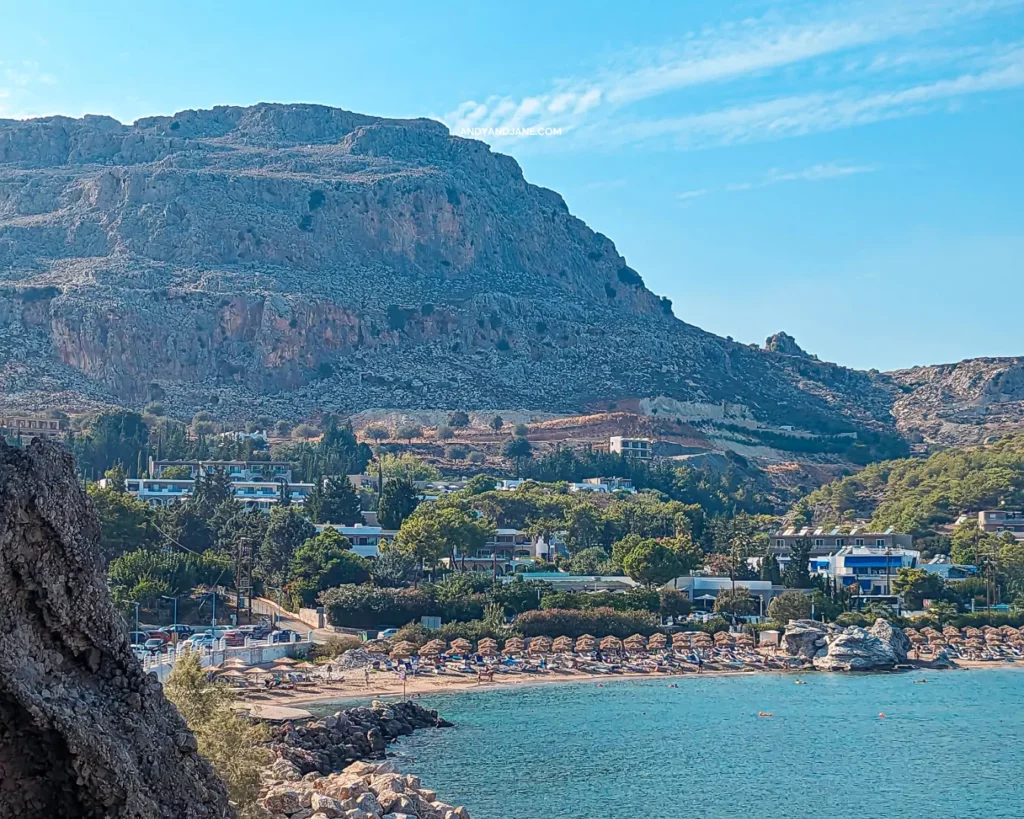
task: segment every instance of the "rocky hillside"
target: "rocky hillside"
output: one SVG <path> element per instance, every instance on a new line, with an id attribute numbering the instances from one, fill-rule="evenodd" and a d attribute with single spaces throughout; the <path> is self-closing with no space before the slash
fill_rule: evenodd
<path id="1" fill-rule="evenodd" d="M 887 376 L 853 371 L 806 356 L 789 336 L 775 336 L 765 350 L 739 345 L 675 319 L 670 302 L 651 293 L 611 242 L 571 215 L 559 194 L 527 183 L 517 163 L 476 141 L 452 137 L 441 123 L 425 120 L 389 120 L 313 105 L 259 105 L 249 108 L 223 107 L 141 120 L 129 126 L 101 117 L 0 121 L 0 400 L 7 408 L 84 407 L 107 403 L 136 406 L 158 399 L 180 417 L 203 407 L 225 417 L 300 417 L 319 410 L 348 412 L 370 408 L 519 408 L 565 412 L 616 399 L 647 399 L 676 417 L 752 427 L 765 424 L 835 434 L 864 429 L 893 433 L 892 404 L 901 391 Z"/>
<path id="2" fill-rule="evenodd" d="M 925 442 L 946 445 L 978 443 L 1024 429 L 1024 357 L 972 359 L 955 364 L 920 367 L 889 373 L 905 394 L 894 403 L 893 411 L 899 430 L 911 437 L 920 436 Z"/>

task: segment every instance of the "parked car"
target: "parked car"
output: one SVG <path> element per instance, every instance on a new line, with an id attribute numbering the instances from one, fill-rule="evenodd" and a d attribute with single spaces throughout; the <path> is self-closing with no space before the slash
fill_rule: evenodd
<path id="1" fill-rule="evenodd" d="M 297 636 L 295 632 L 287 629 L 281 629 L 272 633 L 269 638 L 272 643 L 288 643 L 293 642 L 295 636 Z"/>
<path id="2" fill-rule="evenodd" d="M 245 645 L 246 634 L 239 630 L 229 630 L 224 632 L 222 639 L 223 639 L 226 646 L 235 647 L 240 647 Z"/>
<path id="3" fill-rule="evenodd" d="M 143 649 L 152 654 L 157 654 L 163 652 L 168 644 L 165 641 L 159 638 L 149 638 L 144 644 Z"/>
<path id="4" fill-rule="evenodd" d="M 160 629 L 156 629 L 147 631 L 148 639 L 158 639 L 166 644 L 172 641 L 171 635 L 166 630 Z"/>
<path id="5" fill-rule="evenodd" d="M 393 637 L 398 633 L 399 629 L 395 628 L 387 628 L 378 632 L 378 639 L 389 639 Z"/>
<path id="6" fill-rule="evenodd" d="M 204 633 L 202 634 L 196 634 L 182 642 L 182 646 L 189 649 L 194 650 L 212 649 L 216 641 L 212 635 Z"/>
<path id="7" fill-rule="evenodd" d="M 177 635 L 178 640 L 184 639 L 190 636 L 195 632 L 194 628 L 186 624 L 174 624 L 162 629 L 172 635 Z"/>
<path id="8" fill-rule="evenodd" d="M 139 631 L 129 632 L 129 641 L 134 646 L 142 646 L 149 639 L 149 635 L 147 632 Z"/>

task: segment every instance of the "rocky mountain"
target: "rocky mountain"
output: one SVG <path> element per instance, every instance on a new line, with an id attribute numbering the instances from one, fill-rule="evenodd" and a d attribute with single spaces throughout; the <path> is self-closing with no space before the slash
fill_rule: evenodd
<path id="1" fill-rule="evenodd" d="M 559 194 L 527 183 L 517 163 L 480 142 L 454 137 L 437 121 L 384 119 L 316 105 L 263 105 L 183 112 L 124 125 L 106 117 L 0 121 L 0 401 L 8 408 L 136 406 L 158 399 L 182 418 L 202 407 L 224 417 L 301 417 L 320 410 L 452 408 L 572 411 L 618 399 L 650 399 L 682 420 L 709 419 L 740 426 L 765 425 L 832 434 L 862 430 L 895 432 L 891 408 L 903 394 L 900 384 L 883 375 L 855 371 L 809 357 L 784 333 L 762 350 L 717 337 L 677 319 L 668 300 L 651 293 L 611 242 L 571 214 Z"/>
<path id="2" fill-rule="evenodd" d="M 901 433 L 932 443 L 946 445 L 980 443 L 1024 429 L 1024 357 L 973 359 L 954 364 L 919 367 L 889 373 L 892 379 L 905 393 L 895 401 L 893 412 Z"/>

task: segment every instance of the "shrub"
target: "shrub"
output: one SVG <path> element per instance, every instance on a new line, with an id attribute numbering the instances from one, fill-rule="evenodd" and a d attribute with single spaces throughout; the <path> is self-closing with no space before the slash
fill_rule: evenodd
<path id="1" fill-rule="evenodd" d="M 587 633 L 599 638 L 609 635 L 624 638 L 636 633 L 650 635 L 659 630 L 660 620 L 654 613 L 636 611 L 622 612 L 609 608 L 598 608 L 585 611 L 557 609 L 528 611 L 518 616 L 513 625 L 526 637 L 543 636 L 555 637 L 564 635 L 575 638 Z"/>
<path id="2" fill-rule="evenodd" d="M 469 448 L 463 445 L 457 444 L 446 446 L 444 452 L 447 459 L 459 461 L 466 459 L 469 454 Z"/>
<path id="3" fill-rule="evenodd" d="M 165 408 L 163 403 L 159 402 L 151 402 L 145 406 L 143 413 L 157 417 L 165 416 Z"/>
<path id="4" fill-rule="evenodd" d="M 348 651 L 361 645 L 362 641 L 354 635 L 344 634 L 329 635 L 322 643 L 315 643 L 312 648 L 310 656 L 313 661 L 332 660 Z"/>
<path id="5" fill-rule="evenodd" d="M 811 617 L 811 597 L 799 591 L 786 591 L 773 598 L 768 605 L 767 614 L 775 621 L 784 625 L 790 620 L 806 619 Z"/>
<path id="6" fill-rule="evenodd" d="M 294 433 L 298 438 L 309 439 L 319 436 L 319 431 L 313 426 L 306 423 L 301 423 L 294 428 Z"/>
<path id="7" fill-rule="evenodd" d="M 274 429 L 277 435 L 282 436 L 286 436 L 290 434 L 293 428 L 291 422 L 282 419 L 277 421 L 274 425 Z"/>
<path id="8" fill-rule="evenodd" d="M 479 451 L 474 450 L 468 454 L 467 459 L 470 463 L 479 465 L 486 461 L 486 457 L 484 453 Z"/>
<path id="9" fill-rule="evenodd" d="M 514 427 L 514 435 L 518 437 L 526 437 L 529 431 L 527 425 L 523 423 L 517 423 Z"/>
<path id="10" fill-rule="evenodd" d="M 435 602 L 420 589 L 409 589 L 380 588 L 371 585 L 344 585 L 321 593 L 320 602 L 325 608 L 331 625 L 355 628 L 373 628 L 386 625 L 391 626 L 417 621 L 424 616 L 437 616 L 440 612 Z"/>
<path id="11" fill-rule="evenodd" d="M 454 428 L 463 428 L 469 426 L 470 420 L 468 414 L 463 411 L 455 411 L 450 413 L 447 419 L 447 426 Z"/>

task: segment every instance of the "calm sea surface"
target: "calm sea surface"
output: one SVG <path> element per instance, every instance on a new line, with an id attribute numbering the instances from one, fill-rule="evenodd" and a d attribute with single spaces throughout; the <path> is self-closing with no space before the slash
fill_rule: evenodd
<path id="1" fill-rule="evenodd" d="M 808 675 L 804 686 L 785 675 L 679 679 L 677 689 L 662 681 L 612 681 L 599 688 L 594 684 L 553 684 L 425 697 L 420 701 L 458 724 L 453 730 L 419 732 L 395 746 L 400 768 L 418 775 L 446 801 L 467 805 L 474 819 L 633 819 L 639 817 L 744 817 L 750 819 L 901 817 L 1024 817 L 1024 669 L 858 676 Z M 773 718 L 757 718 L 757 711 L 773 712 Z"/>

